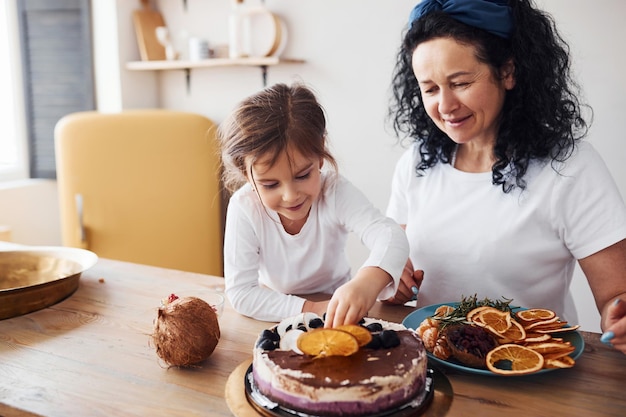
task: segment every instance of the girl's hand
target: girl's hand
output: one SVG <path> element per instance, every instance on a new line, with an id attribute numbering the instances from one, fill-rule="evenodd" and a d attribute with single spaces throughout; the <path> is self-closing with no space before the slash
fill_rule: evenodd
<path id="1" fill-rule="evenodd" d="M 328 308 L 326 314 L 325 327 L 330 328 L 345 324 L 355 324 L 368 314 L 369 309 L 373 306 L 379 293 L 391 280 L 391 276 L 383 270 L 377 267 L 364 267 L 359 270 L 353 279 L 335 290 L 334 294 L 328 304 Z"/>
<path id="2" fill-rule="evenodd" d="M 403 271 L 396 294 L 392 297 L 384 301 L 385 303 L 389 304 L 402 305 L 409 301 L 417 299 L 419 291 L 419 289 L 424 278 L 424 270 L 414 270 L 412 262 L 408 260 Z"/>
<path id="3" fill-rule="evenodd" d="M 608 308 L 605 324 L 606 324 L 606 329 L 601 338 L 602 342 L 609 345 L 626 354 L 626 301 L 616 298 Z"/>
<path id="4" fill-rule="evenodd" d="M 329 300 L 314 302 L 315 301 L 306 300 L 302 308 L 302 312 L 311 312 L 316 314 L 320 317 L 323 317 L 327 310 L 329 302 Z"/>

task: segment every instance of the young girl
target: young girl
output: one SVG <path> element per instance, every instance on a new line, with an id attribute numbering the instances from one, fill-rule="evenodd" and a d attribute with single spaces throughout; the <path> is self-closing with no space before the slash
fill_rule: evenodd
<path id="1" fill-rule="evenodd" d="M 235 309 L 242 314 L 261 320 L 278 321 L 301 312 L 313 312 L 321 316 L 326 313 L 326 327 L 356 322 L 365 316 L 377 299 L 384 300 L 394 296 L 398 288 L 399 279 L 408 257 L 408 243 L 403 230 L 373 206 L 359 190 L 337 173 L 337 165 L 326 145 L 326 123 L 324 111 L 311 91 L 303 85 L 276 84 L 244 100 L 219 129 L 226 188 L 234 193 L 230 199 L 227 212 L 224 249 L 226 295 Z M 349 232 L 355 232 L 370 251 L 369 257 L 353 278 L 345 252 L 345 244 Z M 299 296 L 314 293 L 332 294 L 330 301 L 313 302 Z"/>

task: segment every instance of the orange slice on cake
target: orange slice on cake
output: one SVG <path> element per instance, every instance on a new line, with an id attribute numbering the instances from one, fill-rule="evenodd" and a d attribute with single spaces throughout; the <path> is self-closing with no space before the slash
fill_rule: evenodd
<path id="1" fill-rule="evenodd" d="M 359 344 L 357 338 L 344 330 L 319 328 L 308 332 L 302 333 L 297 340 L 297 348 L 305 354 L 318 357 L 337 356 L 348 356 L 353 354 L 359 350 Z"/>
<path id="2" fill-rule="evenodd" d="M 362 326 L 353 324 L 348 324 L 346 325 L 342 325 L 335 327 L 335 329 L 344 331 L 349 333 L 356 338 L 358 343 L 359 347 L 367 345 L 372 339 L 372 335 L 368 329 Z"/>

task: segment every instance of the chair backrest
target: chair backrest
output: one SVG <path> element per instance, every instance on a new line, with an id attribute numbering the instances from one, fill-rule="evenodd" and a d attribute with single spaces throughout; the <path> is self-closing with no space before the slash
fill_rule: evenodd
<path id="1" fill-rule="evenodd" d="M 55 126 L 55 149 L 63 245 L 87 248 L 102 257 L 182 270 L 223 276 L 222 244 L 223 223 L 218 144 L 216 138 L 216 126 L 210 119 L 197 114 L 157 109 L 123 111 L 119 113 L 79 112 L 64 116 Z"/>

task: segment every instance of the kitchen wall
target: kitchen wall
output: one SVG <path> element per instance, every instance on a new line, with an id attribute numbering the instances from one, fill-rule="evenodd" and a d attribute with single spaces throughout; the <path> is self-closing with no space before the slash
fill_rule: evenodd
<path id="1" fill-rule="evenodd" d="M 390 76 L 402 29 L 416 0 L 265 0 L 265 6 L 282 17 L 287 25 L 289 39 L 282 56 L 305 59 L 305 63 L 269 67 L 268 84 L 301 80 L 313 87 L 327 112 L 331 147 L 339 162 L 341 172 L 362 189 L 378 208 L 385 210 L 394 163 L 402 151 L 385 122 Z M 116 111 L 123 108 L 160 107 L 199 112 L 219 123 L 239 100 L 262 87 L 260 69 L 253 67 L 231 67 L 191 70 L 190 91 L 186 90 L 185 71 L 135 72 L 124 69 L 125 61 L 140 59 L 132 27 L 131 12 L 140 3 L 126 0 L 93 0 L 99 108 L 106 111 Z M 626 196 L 626 168 L 621 163 L 626 157 L 621 119 L 626 112 L 626 80 L 620 73 L 626 66 L 623 42 L 626 38 L 626 28 L 618 21 L 626 12 L 626 2 L 615 0 L 592 2 L 581 0 L 537 0 L 538 4 L 554 15 L 565 36 L 571 43 L 576 72 L 596 115 L 589 139 L 603 155 L 622 192 Z M 205 37 L 213 47 L 227 43 L 227 21 L 230 5 L 229 0 L 187 0 L 187 11 L 182 0 L 160 0 L 155 1 L 176 41 L 188 36 Z M 583 328 L 598 331 L 598 316 L 584 277 L 577 271 L 573 286 Z M 366 253 L 357 241 L 350 240 L 349 253 L 353 266 L 357 266 Z"/>
<path id="2" fill-rule="evenodd" d="M 23 244 L 34 245 L 61 245 L 58 198 L 55 181 L 44 179 L 31 179 L 6 182 L 0 182 L 0 240 L 9 240 Z"/>

